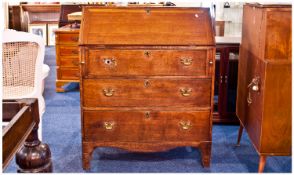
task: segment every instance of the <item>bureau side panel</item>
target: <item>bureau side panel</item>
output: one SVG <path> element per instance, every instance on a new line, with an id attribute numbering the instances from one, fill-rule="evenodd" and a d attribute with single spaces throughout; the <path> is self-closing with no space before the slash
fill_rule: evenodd
<path id="1" fill-rule="evenodd" d="M 265 95 L 264 114 L 262 125 L 261 150 L 261 154 L 280 155 L 290 155 L 291 151 L 291 130 L 292 126 L 291 115 L 291 92 L 291 63 L 290 62 L 286 63 L 268 63 L 266 69 Z"/>

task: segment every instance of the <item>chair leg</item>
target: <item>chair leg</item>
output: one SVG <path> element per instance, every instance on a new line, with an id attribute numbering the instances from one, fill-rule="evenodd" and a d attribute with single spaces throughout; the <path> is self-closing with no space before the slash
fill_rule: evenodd
<path id="1" fill-rule="evenodd" d="M 262 173 L 264 170 L 265 165 L 266 163 L 266 159 L 267 157 L 263 155 L 261 155 L 260 158 L 259 162 L 258 173 Z"/>
<path id="2" fill-rule="evenodd" d="M 239 129 L 237 142 L 236 146 L 240 146 L 241 136 L 242 138 L 243 128 L 244 128 L 240 123 L 240 128 Z"/>

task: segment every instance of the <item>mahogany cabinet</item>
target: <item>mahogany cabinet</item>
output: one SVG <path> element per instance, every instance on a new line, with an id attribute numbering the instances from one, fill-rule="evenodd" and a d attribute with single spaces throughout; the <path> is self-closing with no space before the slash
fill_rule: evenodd
<path id="1" fill-rule="evenodd" d="M 237 85 L 238 66 L 239 48 L 239 37 L 221 37 L 221 39 L 217 37 L 216 40 L 216 54 L 215 79 L 214 100 L 214 104 L 213 123 L 232 124 L 238 124 L 238 119 L 235 111 L 236 107 Z"/>
<path id="2" fill-rule="evenodd" d="M 291 155 L 291 138 L 292 121 L 291 116 L 292 112 L 291 107 L 291 89 L 292 39 L 292 19 L 291 15 L 292 11 L 291 5 L 278 5 L 246 4 L 244 7 L 243 18 L 242 39 L 241 43 L 238 73 L 237 104 L 237 115 L 240 121 L 240 128 L 238 138 L 238 145 L 244 128 L 245 128 L 253 145 L 260 156 L 258 172 L 262 172 L 264 168 L 267 156 L 287 156 Z"/>
<path id="3" fill-rule="evenodd" d="M 80 33 L 80 82 L 82 137 L 82 156 L 84 169 L 90 169 L 91 154 L 96 147 L 115 147 L 138 152 L 149 152 L 162 151 L 181 146 L 191 146 L 200 148 L 202 156 L 202 162 L 205 167 L 210 166 L 213 103 L 215 48 L 215 42 L 209 8 L 181 8 L 129 7 L 88 7 L 83 7 L 83 17 Z"/>

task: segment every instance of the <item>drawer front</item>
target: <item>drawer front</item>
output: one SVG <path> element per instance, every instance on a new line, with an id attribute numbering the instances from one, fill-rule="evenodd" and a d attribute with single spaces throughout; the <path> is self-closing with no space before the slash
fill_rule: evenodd
<path id="1" fill-rule="evenodd" d="M 80 74 L 80 73 L 79 69 L 70 69 L 58 68 L 57 71 L 57 75 L 59 80 L 79 80 Z"/>
<path id="2" fill-rule="evenodd" d="M 206 76 L 207 69 L 208 63 L 207 54 L 208 50 L 202 50 L 90 50 L 88 56 L 86 60 L 86 70 L 85 76 L 93 77 L 98 76 L 118 76 L 141 75 L 156 75 L 161 76 L 172 75 L 185 75 L 202 76 Z"/>
<path id="3" fill-rule="evenodd" d="M 57 34 L 56 37 L 56 44 L 65 44 L 78 45 L 79 38 L 79 34 L 77 33 L 72 33 L 68 34 L 64 33 L 59 33 L 61 34 Z"/>
<path id="4" fill-rule="evenodd" d="M 79 50 L 78 46 L 73 46 L 61 45 L 59 45 L 55 47 L 58 47 L 58 50 L 59 56 L 71 56 L 78 57 L 79 55 Z"/>
<path id="5" fill-rule="evenodd" d="M 64 67 L 73 67 L 78 69 L 79 67 L 79 58 L 77 57 L 60 57 L 59 63 L 58 65 L 63 68 Z"/>
<path id="6" fill-rule="evenodd" d="M 152 79 L 87 79 L 83 80 L 83 105 L 87 107 L 114 106 L 112 107 L 124 106 L 137 107 L 152 106 L 160 106 L 165 107 L 169 106 L 178 107 L 210 107 L 211 87 L 211 79 L 195 79 L 188 78 L 184 79 L 176 78 L 171 79 L 159 78 L 154 78 Z"/>
<path id="7" fill-rule="evenodd" d="M 146 142 L 169 141 L 197 141 L 210 140 L 210 111 L 189 111 L 185 112 L 173 111 L 128 111 L 114 110 L 112 111 L 84 111 L 83 119 L 84 137 L 86 141 L 110 141 L 133 142 Z"/>

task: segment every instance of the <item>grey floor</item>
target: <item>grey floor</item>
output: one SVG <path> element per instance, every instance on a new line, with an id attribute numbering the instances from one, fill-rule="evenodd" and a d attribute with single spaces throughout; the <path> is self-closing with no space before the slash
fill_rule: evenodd
<path id="1" fill-rule="evenodd" d="M 238 126 L 222 125 L 214 125 L 213 130 L 213 136 L 211 168 L 202 168 L 200 160 L 200 154 L 198 150 L 183 147 L 174 149 L 166 152 L 152 153 L 133 153 L 118 149 L 110 148 L 98 148 L 94 151 L 90 172 L 184 172 L 215 172 L 257 172 L 259 158 L 255 150 L 249 140 L 246 131 L 243 135 L 240 147 L 233 147 L 236 141 L 238 130 Z M 46 47 L 45 63 L 49 65 L 51 69 L 49 77 L 46 80 L 45 94 L 46 104 L 46 111 L 43 117 L 43 142 L 48 143 L 51 149 L 54 172 L 58 173 L 75 172 L 86 172 L 82 169 L 81 154 L 81 134 L 80 111 L 80 98 L 77 84 L 72 84 L 66 87 L 72 91 L 64 93 L 55 93 L 56 66 L 55 61 L 55 47 Z M 292 157 L 268 157 L 264 172 L 291 172 L 292 166 Z M 16 172 L 16 167 L 14 159 L 4 172 Z"/>

